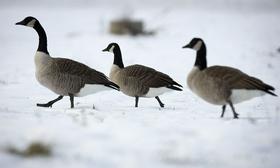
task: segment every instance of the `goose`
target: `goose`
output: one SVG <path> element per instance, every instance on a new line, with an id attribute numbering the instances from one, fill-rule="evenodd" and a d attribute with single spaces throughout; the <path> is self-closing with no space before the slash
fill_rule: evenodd
<path id="1" fill-rule="evenodd" d="M 206 52 L 206 46 L 204 42 L 201 38 L 194 38 L 186 45 L 182 48 L 188 48 L 192 49 L 196 51 L 196 58 L 194 66 L 187 78 L 187 84 L 192 91 L 204 100 L 212 104 L 217 105 L 222 105 L 222 112 L 220 117 L 223 118 L 227 104 L 231 107 L 233 114 L 234 119 L 237 119 L 239 114 L 237 114 L 233 105 L 250 99 L 268 94 L 274 96 L 278 96 L 271 91 L 276 90 L 271 86 L 254 77 L 250 76 L 243 72 L 237 69 L 231 67 L 223 66 L 213 66 L 207 67 Z"/>
<path id="2" fill-rule="evenodd" d="M 132 65 L 125 67 L 122 60 L 122 56 L 120 48 L 117 43 L 110 43 L 106 48 L 101 51 L 106 52 L 112 52 L 114 55 L 114 59 L 109 76 L 110 79 L 118 85 L 120 86 L 120 90 L 126 95 L 133 97 L 135 97 L 135 107 L 139 107 L 138 106 L 139 97 L 151 98 L 154 97 L 159 103 L 160 107 L 164 107 L 164 105 L 161 101 L 159 97 L 163 93 L 174 90 L 178 91 L 182 91 L 181 85 L 176 82 L 170 77 L 167 75 L 152 68 L 141 65 L 135 64 L 137 65 Z"/>
<path id="3" fill-rule="evenodd" d="M 51 57 L 48 51 L 47 46 L 47 37 L 45 32 L 42 26 L 38 20 L 31 16 L 29 16 L 21 21 L 16 23 L 16 25 L 21 25 L 31 27 L 36 30 L 39 36 L 39 43 L 38 48 L 35 55 L 36 78 L 39 83 L 49 89 L 55 93 L 59 95 L 56 99 L 52 100 L 47 103 L 43 104 L 37 104 L 37 106 L 42 107 L 51 107 L 56 102 L 60 100 L 65 96 L 69 96 L 70 98 L 71 108 L 74 108 L 74 97 L 80 97 L 95 93 L 103 90 L 112 89 L 119 90 L 119 86 L 109 80 L 104 74 L 93 69 L 83 64 L 70 59 L 62 58 L 57 58 Z"/>

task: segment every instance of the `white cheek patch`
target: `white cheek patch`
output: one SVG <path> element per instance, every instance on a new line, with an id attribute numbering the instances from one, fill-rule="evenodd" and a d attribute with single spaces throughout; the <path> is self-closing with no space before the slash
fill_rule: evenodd
<path id="1" fill-rule="evenodd" d="M 36 20 L 34 19 L 30 21 L 26 26 L 30 27 L 34 27 Z"/>
<path id="2" fill-rule="evenodd" d="M 109 50 L 109 52 L 112 52 L 112 54 L 115 47 L 114 44 Z"/>
<path id="3" fill-rule="evenodd" d="M 200 50 L 200 49 L 202 45 L 202 41 L 198 41 L 193 48 L 193 49 L 197 51 Z"/>

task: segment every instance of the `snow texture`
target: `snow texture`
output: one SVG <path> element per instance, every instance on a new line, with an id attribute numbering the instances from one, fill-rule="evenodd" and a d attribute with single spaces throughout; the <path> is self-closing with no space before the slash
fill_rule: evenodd
<path id="1" fill-rule="evenodd" d="M 234 106 L 240 115 L 240 120 L 234 120 L 229 107 L 223 119 L 219 118 L 222 107 L 209 104 L 192 93 L 186 86 L 186 77 L 193 67 L 195 56 L 195 51 L 181 48 L 194 37 L 201 37 L 207 43 L 208 65 L 222 65 L 233 66 L 274 86 L 278 95 L 280 87 L 279 75 L 280 55 L 279 49 L 280 43 L 279 0 L 263 1 L 259 0 L 235 1 L 218 0 L 212 1 L 173 1 L 166 1 L 153 0 L 148 9 L 146 1 L 122 1 L 115 7 L 116 1 L 105 1 L 100 5 L 98 0 L 92 1 L 88 7 L 86 1 L 79 6 L 77 1 L 62 1 L 56 7 L 56 1 L 43 1 L 41 5 L 36 1 L 9 1 L 5 0 L 0 2 L 0 19 L 1 23 L 0 42 L 0 168 L 51 168 L 71 167 L 126 168 L 167 168 L 171 167 L 248 168 L 277 168 L 280 164 L 280 109 L 279 98 L 266 95 Z M 36 103 L 44 103 L 58 96 L 40 85 L 35 78 L 34 56 L 38 43 L 37 33 L 29 27 L 15 26 L 14 24 L 30 14 L 40 20 L 48 35 L 48 46 L 51 56 L 70 58 L 84 63 L 108 75 L 113 59 L 112 54 L 100 51 L 111 42 L 117 42 L 121 48 L 125 65 L 138 64 L 149 66 L 166 73 L 185 87 L 183 92 L 168 92 L 160 97 L 166 107 L 162 109 L 154 98 L 139 98 L 139 108 L 134 108 L 134 99 L 114 90 L 106 91 L 75 99 L 75 109 L 70 109 L 70 102 L 68 97 L 54 104 L 52 109 L 36 107 Z M 148 29 L 157 30 L 156 35 L 144 37 L 116 36 L 108 34 L 109 20 L 125 16 L 144 20 Z M 8 153 L 6 149 L 11 146 L 23 149 L 36 140 L 51 145 L 53 154 L 49 157 L 37 157 L 25 158 Z"/>

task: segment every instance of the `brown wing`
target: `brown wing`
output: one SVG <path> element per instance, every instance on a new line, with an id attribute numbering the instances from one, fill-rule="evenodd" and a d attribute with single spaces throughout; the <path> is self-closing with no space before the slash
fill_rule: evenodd
<path id="1" fill-rule="evenodd" d="M 166 86 L 164 87 L 175 85 L 180 86 L 182 85 L 180 85 L 174 81 L 173 80 L 172 78 L 167 75 L 152 68 L 141 65 L 130 65 L 132 66 L 127 66 L 124 70 L 124 75 L 131 78 L 135 78 L 134 79 L 139 81 L 145 85 L 145 86 L 150 87 L 156 88 Z"/>
<path id="2" fill-rule="evenodd" d="M 231 89 L 242 89 L 257 90 L 261 90 L 266 92 L 270 90 L 274 90 L 275 89 L 271 86 L 254 77 L 252 77 L 248 75 L 237 69 L 229 67 L 223 66 L 213 66 L 204 70 L 204 74 L 205 72 L 209 77 L 222 80 L 222 82 L 226 85 Z"/>
<path id="3" fill-rule="evenodd" d="M 93 69 L 83 64 L 69 59 L 61 58 L 53 58 L 56 60 L 54 61 L 57 66 L 58 69 L 61 74 L 66 74 L 64 75 L 72 76 L 76 78 L 80 78 L 85 84 L 106 84 L 111 83 L 108 79 L 104 74 Z"/>

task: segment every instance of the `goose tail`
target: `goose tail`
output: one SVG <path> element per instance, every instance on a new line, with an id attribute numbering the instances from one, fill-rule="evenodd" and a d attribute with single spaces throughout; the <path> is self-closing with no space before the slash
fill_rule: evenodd
<path id="1" fill-rule="evenodd" d="M 174 81 L 173 81 L 172 85 L 179 86 L 180 87 L 184 87 L 178 83 Z"/>
<path id="2" fill-rule="evenodd" d="M 167 87 L 167 88 L 179 91 L 181 91 L 183 90 L 179 87 L 184 87 L 178 83 L 174 81 L 172 81 L 172 83 L 168 86 Z"/>
<path id="3" fill-rule="evenodd" d="M 264 84 L 264 90 L 263 91 L 273 96 L 279 97 L 277 96 L 279 95 L 277 95 L 271 91 L 275 91 L 275 88 L 267 84 Z"/>
<path id="4" fill-rule="evenodd" d="M 178 91 L 182 91 L 182 89 L 174 85 L 169 85 L 171 86 L 167 86 L 167 88 Z"/>
<path id="5" fill-rule="evenodd" d="M 120 91 L 120 87 L 116 84 L 112 82 L 108 82 L 110 83 L 104 84 L 104 85 L 113 89 Z"/>

